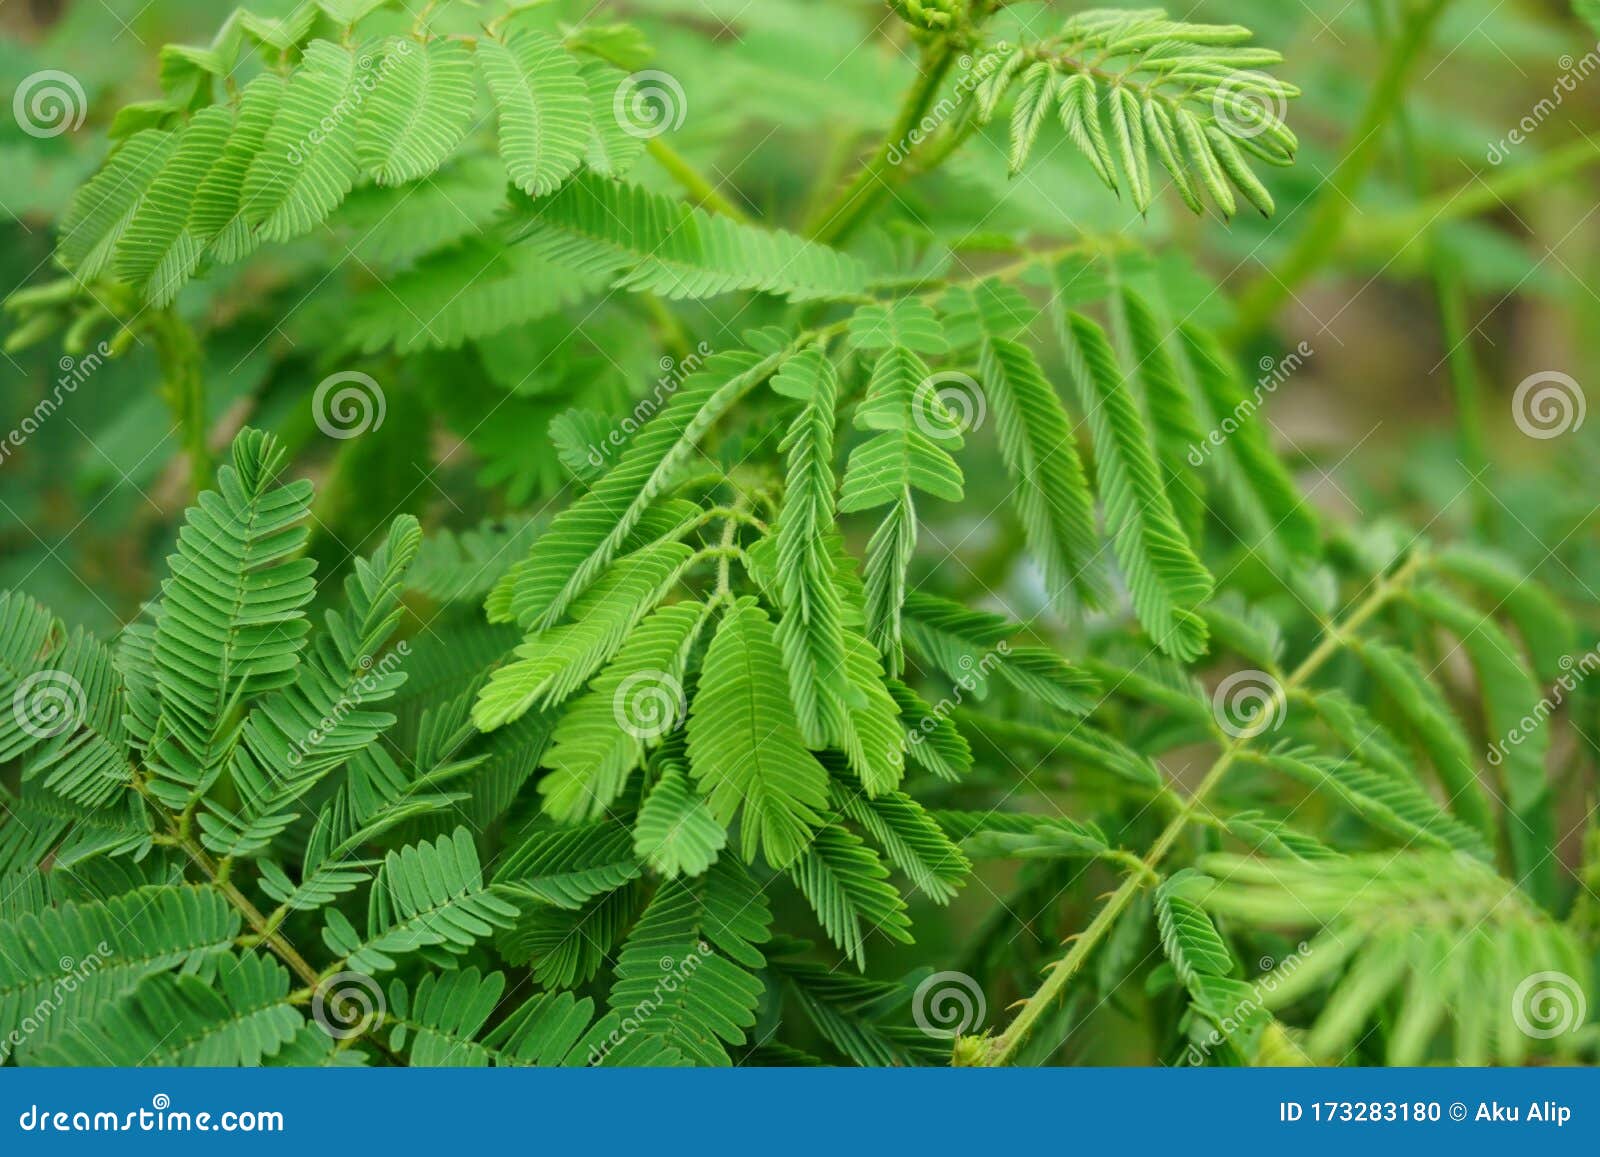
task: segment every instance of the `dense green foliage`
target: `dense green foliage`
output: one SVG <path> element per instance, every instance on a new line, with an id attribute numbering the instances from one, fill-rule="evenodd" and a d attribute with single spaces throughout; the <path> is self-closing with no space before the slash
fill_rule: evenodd
<path id="1" fill-rule="evenodd" d="M 1595 14 L 1496 12 L 1486 34 L 1446 0 L 1374 0 L 1334 19 L 1362 47 L 1278 52 L 1307 37 L 1281 5 L 1238 0 L 1186 14 L 986 0 L 562 4 L 309 0 L 234 11 L 205 43 L 113 44 L 126 72 L 82 81 L 50 61 L 99 19 L 86 4 L 7 50 L 23 68 L 0 197 L 14 207 L 7 357 L 31 393 L 0 459 L 7 561 L 0 573 L 0 1061 L 21 1064 L 617 1064 L 1474 1063 L 1593 1059 L 1600 1041 L 1588 1007 L 1600 937 L 1600 826 L 1595 823 L 1599 459 L 1575 362 L 1508 358 L 1490 341 L 1494 301 L 1533 299 L 1573 359 L 1595 346 L 1596 298 L 1562 254 L 1596 235 L 1588 214 L 1559 236 L 1600 148 L 1543 112 L 1505 168 L 1474 114 L 1411 95 L 1478 33 L 1546 76 Z M 1399 394 L 1361 394 L 1339 318 L 1382 332 L 1400 312 L 1442 419 Z M 1334 413 L 1380 408 L 1388 455 L 1358 453 L 1374 432 L 1294 405 L 1314 384 Z M 190 37 L 215 14 L 160 0 L 147 20 Z"/>

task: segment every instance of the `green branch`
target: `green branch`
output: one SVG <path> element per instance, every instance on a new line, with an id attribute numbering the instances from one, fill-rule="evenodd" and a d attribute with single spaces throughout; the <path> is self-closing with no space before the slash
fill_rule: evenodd
<path id="1" fill-rule="evenodd" d="M 980 1056 L 984 1066 L 1006 1066 L 1042 1015 L 1054 1005 L 1068 984 L 1139 892 L 1153 878 L 1158 878 L 1156 871 L 1254 736 L 1246 735 L 1228 738 L 1219 757 L 1191 795 L 1183 809 L 1168 823 L 1142 861 L 1143 870 L 1128 876 L 1062 958 L 1051 967 L 1050 973 L 1005 1031 Z M 1289 699 L 1345 645 L 1345 641 L 1413 579 L 1424 561 L 1420 550 L 1389 576 L 1379 581 L 1364 601 L 1340 624 L 1328 624 L 1318 645 L 1275 692 L 1273 701 L 1261 709 L 1269 713 L 1282 710 Z"/>

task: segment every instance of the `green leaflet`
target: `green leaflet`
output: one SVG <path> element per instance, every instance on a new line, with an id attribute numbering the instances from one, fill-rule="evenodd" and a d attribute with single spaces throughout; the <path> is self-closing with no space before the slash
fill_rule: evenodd
<path id="1" fill-rule="evenodd" d="M 427 176 L 437 170 L 456 148 L 472 124 L 475 109 L 474 56 L 463 41 L 440 38 L 423 45 L 408 39 L 396 38 L 389 41 L 376 67 L 378 73 L 357 123 L 355 145 L 357 162 L 379 185 L 394 185 Z"/>
<path id="2" fill-rule="evenodd" d="M 352 96 L 359 78 L 357 57 L 351 49 L 320 40 L 307 45 L 301 64 L 285 86 L 272 126 L 245 174 L 241 190 L 241 210 L 263 240 L 284 241 L 303 234 L 325 219 L 350 191 L 358 174 L 354 145 L 357 99 Z"/>
<path id="3" fill-rule="evenodd" d="M 741 855 L 751 862 L 758 848 L 773 867 L 786 867 L 802 854 L 823 821 L 828 775 L 805 746 L 792 708 L 780 649 L 767 614 L 751 600 L 744 600 L 725 615 L 704 658 L 699 691 L 691 707 L 688 729 L 688 753 L 691 772 L 714 817 L 725 826 L 741 815 Z"/>
<path id="4" fill-rule="evenodd" d="M 1545 765 L 1551 744 L 1550 705 L 1516 646 L 1495 621 L 1438 587 L 1425 587 L 1415 592 L 1414 601 L 1421 611 L 1456 637 L 1470 659 L 1476 674 L 1486 727 L 1490 734 L 1489 762 L 1500 770 L 1505 805 L 1513 819 L 1505 827 L 1518 879 L 1535 899 L 1554 911 L 1559 903 L 1555 869 L 1556 824 L 1552 811 L 1552 793 Z"/>
<path id="5" fill-rule="evenodd" d="M 67 904 L 0 924 L 0 938 L 8 947 L 0 959 L 0 1054 L 8 1055 L 14 1046 L 13 1034 L 42 1003 L 61 1002 L 26 1039 L 29 1050 L 49 1043 L 148 975 L 225 950 L 238 932 L 242 921 L 215 889 L 190 887 L 141 888 L 105 902 Z M 64 969 L 76 979 L 71 987 L 61 984 Z"/>
<path id="6" fill-rule="evenodd" d="M 564 821 L 596 818 L 607 811 L 620 794 L 648 748 L 679 726 L 687 713 L 684 685 L 686 659 L 705 621 L 706 609 L 701 603 L 690 601 L 660 608 L 639 623 L 627 641 L 584 694 L 572 702 L 556 728 L 542 762 L 552 771 L 538 785 L 547 814 Z"/>
<path id="7" fill-rule="evenodd" d="M 593 582 L 679 469 L 688 461 L 711 426 L 781 363 L 780 356 L 742 352 L 711 357 L 700 372 L 689 377 L 622 455 L 619 461 L 590 491 L 558 516 L 524 561 L 511 569 L 491 593 L 486 604 L 491 621 L 516 621 L 526 627 L 547 626 L 558 620 L 574 598 Z"/>
<path id="8" fill-rule="evenodd" d="M 1193 553 L 1163 485 L 1143 419 L 1128 392 L 1110 346 L 1099 326 L 1078 314 L 1068 314 L 1063 327 L 1075 380 L 1094 436 L 1098 482 L 1114 551 L 1128 581 L 1133 605 L 1141 624 L 1164 652 L 1187 661 L 1204 652 L 1209 632 L 1197 609 L 1212 593 L 1212 578 Z"/>
<path id="9" fill-rule="evenodd" d="M 292 683 L 308 624 L 302 609 L 314 594 L 314 561 L 293 559 L 307 537 L 301 522 L 309 507 L 312 484 L 303 480 L 280 486 L 276 481 L 287 456 L 274 438 L 248 429 L 236 440 L 231 463 L 218 473 L 217 490 L 203 494 L 184 522 L 155 613 L 154 664 L 161 709 L 152 755 L 152 795 L 179 810 L 207 789 L 221 771 L 236 739 L 227 712 L 236 701 Z"/>
<path id="10" fill-rule="evenodd" d="M 789 670 L 797 720 L 807 744 L 816 748 L 842 735 L 847 724 L 847 695 L 840 692 L 838 675 L 847 666 L 841 600 L 836 584 L 834 559 L 826 543 L 835 521 L 833 457 L 837 374 L 823 351 L 810 346 L 785 362 L 770 384 L 776 393 L 802 402 L 802 409 L 791 426 L 782 447 L 788 454 L 784 504 L 776 531 L 776 568 L 783 613 L 776 632 Z"/>
<path id="11" fill-rule="evenodd" d="M 1010 495 L 1032 552 L 1043 568 L 1046 585 L 1059 606 L 1070 607 L 1074 596 L 1093 607 L 1106 601 L 1105 582 L 1094 520 L 1093 501 L 1076 448 L 1072 423 L 1028 348 L 1012 339 L 992 336 L 981 341 L 979 370 L 996 422 L 1001 449 L 1015 485 Z"/>
<path id="12" fill-rule="evenodd" d="M 513 660 L 496 670 L 479 695 L 472 718 L 481 730 L 491 730 L 512 721 L 534 706 L 551 707 L 567 698 L 620 648 L 628 634 L 674 584 L 693 556 L 692 549 L 681 543 L 667 542 L 646 548 L 617 562 L 595 585 L 571 605 L 572 621 L 533 633 L 513 653 Z"/>
<path id="13" fill-rule="evenodd" d="M 632 184 L 579 173 L 548 197 L 518 205 L 519 241 L 555 263 L 581 273 L 607 276 L 616 287 L 675 299 L 710 297 L 738 290 L 772 293 L 796 302 L 848 297 L 865 292 L 867 272 L 857 259 L 786 232 L 743 225 Z"/>
<path id="14" fill-rule="evenodd" d="M 239 806 L 229 809 L 216 802 L 198 818 L 206 845 L 220 854 L 237 855 L 260 851 L 296 817 L 289 808 L 314 787 L 323 775 L 373 744 L 395 718 L 373 708 L 389 698 L 405 680 L 400 654 L 381 655 L 401 618 L 400 599 L 408 571 L 419 550 L 422 534 L 416 519 L 403 515 L 392 527 L 386 541 L 370 560 L 359 560 L 346 585 L 347 613 L 328 615 L 326 627 L 299 668 L 295 683 L 263 700 L 247 717 L 229 765 L 229 780 L 239 796 Z"/>
<path id="15" fill-rule="evenodd" d="M 61 261 L 83 281 L 91 281 L 109 269 L 118 244 L 151 185 L 177 144 L 177 135 L 148 128 L 129 137 L 112 154 L 103 168 L 77 192 L 59 224 L 59 254 Z"/>
<path id="16" fill-rule="evenodd" d="M 337 909 L 330 909 L 323 937 L 328 948 L 342 961 L 343 970 L 372 974 L 397 968 L 397 957 L 429 949 L 459 956 L 496 929 L 510 926 L 518 907 L 485 886 L 477 855 L 466 829 L 459 828 L 433 843 L 425 841 L 388 854 L 371 887 L 367 933 L 364 939 Z"/>
<path id="17" fill-rule="evenodd" d="M 842 484 L 839 511 L 846 513 L 889 507 L 869 543 L 865 572 L 866 608 L 870 639 L 885 658 L 890 674 L 898 674 L 903 666 L 900 619 L 916 537 L 914 490 L 953 502 L 963 497 L 963 477 L 950 452 L 962 446 L 960 431 L 939 393 L 939 384 L 922 360 L 907 347 L 892 347 L 878 358 L 865 399 L 854 417 L 858 429 L 879 431 L 852 452 Z"/>
<path id="18" fill-rule="evenodd" d="M 835 822 L 826 822 L 797 860 L 789 868 L 790 876 L 812 907 L 830 938 L 860 970 L 865 971 L 865 935 L 873 930 L 905 943 L 911 943 L 910 925 L 900 893 L 888 880 L 888 872 L 880 858 L 855 835 Z"/>
<path id="19" fill-rule="evenodd" d="M 723 856 L 703 876 L 664 882 L 629 935 L 616 963 L 617 979 L 608 998 L 613 1012 L 633 1018 L 641 1035 L 657 1039 L 700 1064 L 723 1065 L 730 1063 L 727 1046 L 745 1043 L 747 1030 L 756 1023 L 755 1010 L 763 984 L 751 973 L 766 962 L 756 946 L 768 940 L 771 915 L 759 889 L 740 865 Z"/>
<path id="20" fill-rule="evenodd" d="M 206 246 L 216 233 L 215 220 L 200 203 L 201 183 L 235 127 L 232 113 L 222 106 L 200 109 L 181 131 L 176 144 L 143 198 L 118 242 L 114 269 L 117 276 L 135 287 L 143 287 L 148 304 L 157 308 L 167 305 L 198 266 Z"/>
<path id="21" fill-rule="evenodd" d="M 696 793 L 684 768 L 674 762 L 663 765 L 662 775 L 642 804 L 634 828 L 634 851 L 666 878 L 703 875 L 728 840 L 726 829 L 713 818 L 705 799 Z"/>
<path id="22" fill-rule="evenodd" d="M 484 37 L 478 41 L 477 56 L 496 105 L 501 153 L 513 182 L 528 195 L 537 197 L 552 192 L 578 167 L 586 152 L 590 135 L 591 114 L 586 85 L 573 58 L 557 42 L 540 31 L 518 27 L 502 41 Z"/>
<path id="23" fill-rule="evenodd" d="M 268 955 L 221 953 L 207 963 L 215 975 L 206 977 L 168 973 L 151 974 L 120 998 L 102 1006 L 93 1019 L 77 1022 L 62 1039 L 30 1056 L 31 1063 L 51 1065 L 228 1067 L 259 1065 L 293 1039 L 306 1023 L 302 1012 L 289 1003 L 290 976 L 288 970 Z"/>

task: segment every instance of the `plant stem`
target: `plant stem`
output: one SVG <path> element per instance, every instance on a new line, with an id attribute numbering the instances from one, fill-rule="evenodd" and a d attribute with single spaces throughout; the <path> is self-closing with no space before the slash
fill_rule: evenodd
<path id="1" fill-rule="evenodd" d="M 1479 531 L 1493 533 L 1496 507 L 1488 490 L 1487 476 L 1488 458 L 1482 411 L 1482 374 L 1473 346 L 1473 332 L 1467 321 L 1468 298 L 1454 257 L 1440 247 L 1432 233 L 1423 240 L 1427 264 L 1431 271 L 1454 396 L 1458 443 L 1465 466 L 1473 478 L 1474 514 Z M 1420 200 L 1426 193 L 1426 173 L 1411 117 L 1402 107 L 1396 119 L 1402 156 L 1412 188 Z M 1384 0 L 1367 0 L 1371 19 L 1378 36 L 1387 39 L 1390 31 Z"/>
<path id="2" fill-rule="evenodd" d="M 1435 25 L 1452 0 L 1429 0 L 1410 13 L 1398 36 L 1390 43 L 1384 65 L 1362 115 L 1349 137 L 1350 143 L 1334 173 L 1325 186 L 1295 244 L 1280 268 L 1263 275 L 1241 294 L 1233 337 L 1237 343 L 1258 333 L 1296 289 L 1321 268 L 1338 247 L 1354 201 L 1378 157 L 1384 128 L 1399 110 L 1414 67 Z"/>
<path id="3" fill-rule="evenodd" d="M 991 1043 L 981 1062 L 987 1066 L 1007 1065 L 1040 1017 L 1054 1004 L 1068 984 L 1148 880 L 1159 877 L 1156 871 L 1254 735 L 1229 737 L 1220 755 L 1177 815 L 1166 825 L 1142 861 L 1143 870 L 1128 876 L 1058 962 L 1002 1035 Z M 1262 709 L 1271 714 L 1283 709 L 1289 698 L 1341 649 L 1347 639 L 1411 581 L 1425 558 L 1419 550 L 1395 571 L 1377 583 L 1362 603 L 1340 624 L 1327 624 L 1318 645 L 1275 691 L 1273 703 Z"/>
<path id="4" fill-rule="evenodd" d="M 171 308 L 150 313 L 147 325 L 154 341 L 163 376 L 163 392 L 179 430 L 182 443 L 189 459 L 191 488 L 195 496 L 211 485 L 212 467 L 207 439 L 206 402 L 200 348 L 193 331 Z"/>
<path id="5" fill-rule="evenodd" d="M 250 900 L 227 877 L 198 843 L 186 836 L 179 843 L 180 848 L 196 863 L 229 902 L 238 910 L 260 939 L 279 955 L 304 982 L 315 989 L 320 981 L 319 975 L 289 943 L 276 931 L 274 922 L 262 914 Z"/>
<path id="6" fill-rule="evenodd" d="M 1503 205 L 1530 190 L 1548 189 L 1553 183 L 1600 162 L 1600 144 L 1591 139 L 1580 138 L 1554 149 L 1522 167 L 1500 170 L 1486 176 L 1474 175 L 1460 187 L 1431 197 L 1408 210 L 1387 214 L 1374 214 L 1364 222 L 1359 236 L 1350 238 L 1345 245 L 1345 255 L 1381 254 L 1389 257 L 1425 236 L 1440 225 L 1501 209 Z"/>
<path id="7" fill-rule="evenodd" d="M 748 223 L 749 219 L 745 213 L 720 193 L 717 188 L 686 159 L 659 136 L 648 140 L 647 151 L 690 196 L 695 203 L 713 212 L 722 214 L 739 223 Z"/>
<path id="8" fill-rule="evenodd" d="M 840 192 L 817 213 L 807 231 L 816 240 L 830 244 L 840 244 L 864 221 L 867 215 L 884 195 L 905 179 L 904 167 L 895 161 L 915 125 L 922 119 L 956 58 L 956 53 L 950 41 L 940 38 L 928 44 L 923 50 L 917 78 L 905 95 L 900 110 L 883 141 Z"/>

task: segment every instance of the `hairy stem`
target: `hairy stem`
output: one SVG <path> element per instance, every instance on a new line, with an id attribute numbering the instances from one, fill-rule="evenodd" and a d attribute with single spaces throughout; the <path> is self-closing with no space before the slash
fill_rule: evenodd
<path id="1" fill-rule="evenodd" d="M 1159 877 L 1156 871 L 1254 736 L 1229 737 L 1220 755 L 1188 799 L 1182 810 L 1166 825 L 1142 861 L 1142 871 L 1129 874 L 1083 932 L 1073 943 L 1005 1031 L 990 1044 L 981 1061 L 986 1067 L 1007 1065 L 1041 1016 L 1052 1006 L 1145 884 Z M 1262 709 L 1269 713 L 1282 710 L 1288 700 L 1340 650 L 1351 635 L 1408 585 L 1422 564 L 1424 556 L 1417 551 L 1392 574 L 1378 581 L 1363 601 L 1339 624 L 1327 624 L 1318 645 L 1275 691 L 1274 702 Z"/>
<path id="2" fill-rule="evenodd" d="M 182 444 L 189 460 L 192 493 L 197 495 L 210 486 L 212 479 L 212 467 L 207 439 L 206 399 L 199 343 L 191 328 L 171 308 L 150 313 L 147 325 L 153 338 L 163 377 L 163 393 L 179 431 Z"/>
<path id="3" fill-rule="evenodd" d="M 941 38 L 928 44 L 923 51 L 917 78 L 906 94 L 899 112 L 884 139 L 851 180 L 817 213 L 807 231 L 816 240 L 831 244 L 841 243 L 856 229 L 884 196 L 906 178 L 905 166 L 895 163 L 913 129 L 926 113 L 956 58 L 955 50 L 949 41 Z"/>
<path id="4" fill-rule="evenodd" d="M 647 145 L 648 152 L 689 195 L 694 202 L 710 211 L 726 216 L 739 223 L 748 223 L 749 218 L 740 208 L 724 197 L 711 181 L 702 174 L 684 157 L 660 137 L 651 137 Z"/>

